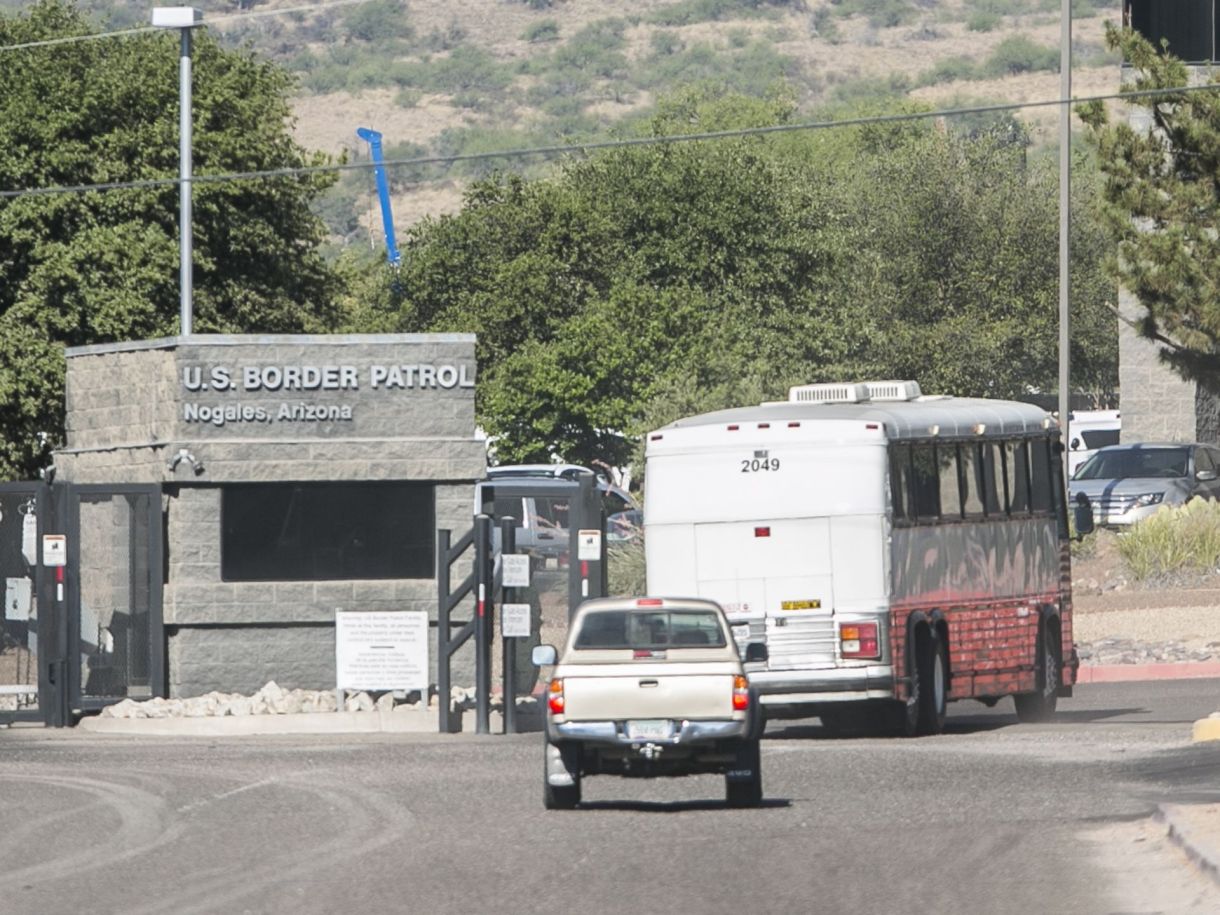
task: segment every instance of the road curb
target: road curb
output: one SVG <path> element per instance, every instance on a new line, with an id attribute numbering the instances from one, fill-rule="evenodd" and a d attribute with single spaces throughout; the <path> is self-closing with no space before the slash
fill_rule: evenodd
<path id="1" fill-rule="evenodd" d="M 1220 662 L 1208 661 L 1206 662 L 1179 662 L 1132 664 L 1094 665 L 1083 664 L 1078 668 L 1077 684 L 1199 678 L 1220 678 Z"/>
<path id="2" fill-rule="evenodd" d="M 242 736 L 287 734 L 434 733 L 438 733 L 438 713 L 433 709 L 425 713 L 415 712 L 322 712 L 303 714 L 233 716 L 181 718 L 116 718 L 93 716 L 82 718 L 76 728 L 92 733 L 155 736 Z"/>
<path id="3" fill-rule="evenodd" d="M 1209 718 L 1198 720 L 1194 723 L 1192 731 L 1192 742 L 1203 742 L 1220 740 L 1220 717 L 1209 717 Z"/>
<path id="4" fill-rule="evenodd" d="M 1205 832 L 1190 822 L 1186 814 L 1187 808 L 1180 805 L 1164 804 L 1158 805 L 1156 818 L 1165 823 L 1169 840 L 1181 848 L 1199 871 L 1220 886 L 1220 847 L 1216 844 L 1214 830 Z"/>
<path id="5" fill-rule="evenodd" d="M 177 736 L 232 737 L 277 735 L 374 734 L 376 733 L 427 735 L 439 735 L 448 738 L 489 736 L 476 734 L 477 718 L 474 710 L 465 710 L 460 719 L 460 730 L 455 734 L 445 734 L 439 731 L 438 711 L 434 708 L 424 712 L 412 711 L 324 712 L 271 715 L 140 718 L 83 717 L 77 725 L 76 730 L 100 734 L 144 736 Z M 517 733 L 541 732 L 541 717 L 517 712 Z M 497 710 L 488 715 L 490 735 L 500 735 L 503 728 L 503 718 Z"/>

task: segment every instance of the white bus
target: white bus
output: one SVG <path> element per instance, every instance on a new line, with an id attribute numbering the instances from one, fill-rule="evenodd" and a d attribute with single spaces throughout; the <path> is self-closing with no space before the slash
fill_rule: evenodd
<path id="1" fill-rule="evenodd" d="M 740 645 L 762 641 L 768 646 L 768 661 L 753 664 L 749 675 L 768 717 L 820 717 L 827 729 L 885 729 L 909 735 L 941 731 L 947 701 L 974 697 L 990 705 L 1012 694 L 1021 720 L 1040 720 L 1053 713 L 1058 696 L 1070 695 L 1078 664 L 1072 640 L 1069 544 L 1057 422 L 1036 406 L 1013 402 L 922 395 L 915 381 L 807 385 L 790 390 L 789 400 L 683 418 L 647 436 L 645 540 L 649 594 L 711 598 L 725 607 Z"/>

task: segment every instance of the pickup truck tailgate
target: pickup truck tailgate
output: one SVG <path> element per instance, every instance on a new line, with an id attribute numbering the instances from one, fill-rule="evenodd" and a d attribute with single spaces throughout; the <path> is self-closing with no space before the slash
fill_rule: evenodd
<path id="1" fill-rule="evenodd" d="M 624 671 L 620 668 L 612 674 L 603 673 L 593 676 L 569 675 L 564 677 L 565 718 L 570 721 L 578 720 L 593 721 L 663 718 L 673 719 L 732 718 L 733 675 L 729 673 L 665 673 L 643 669 Z"/>

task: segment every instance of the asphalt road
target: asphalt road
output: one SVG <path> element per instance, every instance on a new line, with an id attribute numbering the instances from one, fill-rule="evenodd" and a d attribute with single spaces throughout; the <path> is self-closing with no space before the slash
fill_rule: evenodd
<path id="1" fill-rule="evenodd" d="M 974 703 L 953 707 L 948 735 L 916 740 L 826 738 L 813 721 L 769 728 L 763 751 L 766 805 L 758 810 L 728 810 L 716 777 L 641 782 L 599 777 L 585 782 L 585 809 L 547 813 L 542 805 L 540 735 L 501 737 L 379 735 L 321 738 L 139 738 L 27 729 L 0 730 L 0 910 L 6 913 L 385 912 L 820 912 L 1103 913 L 1220 911 L 1220 889 L 1200 878 L 1148 819 L 1158 802 L 1220 802 L 1220 744 L 1190 745 L 1190 722 L 1220 707 L 1220 680 L 1083 686 L 1051 725 L 1017 725 L 1008 701 L 991 710 Z"/>

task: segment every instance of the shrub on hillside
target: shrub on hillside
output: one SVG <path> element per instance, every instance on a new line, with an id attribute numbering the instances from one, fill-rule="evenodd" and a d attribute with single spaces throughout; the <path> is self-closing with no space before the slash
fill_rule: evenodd
<path id="1" fill-rule="evenodd" d="M 935 85 L 940 83 L 978 79 L 980 75 L 978 66 L 969 58 L 964 56 L 956 56 L 940 60 L 930 69 L 921 74 L 917 80 L 917 84 L 921 86 Z"/>
<path id="2" fill-rule="evenodd" d="M 1220 562 L 1220 503 L 1196 498 L 1180 507 L 1165 507 L 1149 518 L 1134 525 L 1132 530 L 1119 540 L 1118 549 L 1133 575 L 1138 580 L 1186 572 L 1212 572 Z"/>
<path id="3" fill-rule="evenodd" d="M 970 15 L 966 22 L 967 29 L 971 31 L 982 32 L 989 32 L 998 27 L 1001 21 L 1001 17 L 996 13 L 988 11 L 980 11 Z"/>
<path id="4" fill-rule="evenodd" d="M 803 0 L 679 0 L 679 1 L 654 12 L 647 17 L 647 21 L 664 26 L 681 26 L 768 13 L 767 7 L 799 7 Z"/>
<path id="5" fill-rule="evenodd" d="M 892 28 L 912 21 L 918 13 L 916 6 L 908 0 L 836 0 L 832 0 L 837 16 L 848 17 L 854 15 L 861 15 L 867 18 L 869 24 L 875 28 Z"/>
<path id="6" fill-rule="evenodd" d="M 532 43 L 537 43 L 557 40 L 559 36 L 559 25 L 556 20 L 548 18 L 532 24 L 525 29 L 521 36 L 523 40 Z"/>
<path id="7" fill-rule="evenodd" d="M 1056 71 L 1059 65 L 1060 52 L 1058 48 L 1039 45 L 1024 35 L 1017 35 L 1005 39 L 995 48 L 982 67 L 987 76 L 1000 77 L 1045 70 Z"/>

